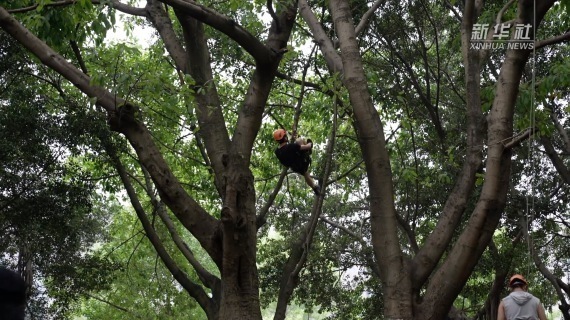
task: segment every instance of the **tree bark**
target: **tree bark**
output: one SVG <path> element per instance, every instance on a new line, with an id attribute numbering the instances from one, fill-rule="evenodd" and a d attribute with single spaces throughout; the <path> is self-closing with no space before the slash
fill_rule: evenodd
<path id="1" fill-rule="evenodd" d="M 282 55 L 277 52 L 286 47 L 296 15 L 296 3 L 292 3 L 288 8 L 283 8 L 277 17 L 279 20 L 272 23 L 267 41 L 267 46 L 272 56 L 258 59 L 259 52 L 255 55 L 257 64 L 243 105 L 240 109 L 236 126 L 227 157 L 223 157 L 222 162 L 226 167 L 225 174 L 226 183 L 224 193 L 224 202 L 221 215 L 223 238 L 222 244 L 224 256 L 221 270 L 222 280 L 222 296 L 219 319 L 261 319 L 261 314 L 259 302 L 259 289 L 256 260 L 257 244 L 257 235 L 254 180 L 249 167 L 253 144 L 261 124 L 263 113 Z"/>
<path id="2" fill-rule="evenodd" d="M 386 319 L 410 319 L 412 315 L 411 280 L 408 272 L 409 264 L 401 251 L 398 235 L 398 225 L 394 203 L 392 175 L 388 152 L 386 146 L 383 125 L 371 99 L 356 37 L 355 29 L 348 2 L 344 0 L 331 0 L 330 9 L 339 41 L 344 73 L 343 82 L 349 93 L 350 101 L 353 109 L 358 139 L 365 163 L 369 185 L 372 237 L 374 251 L 382 277 L 384 304 L 384 314 Z"/>
<path id="3" fill-rule="evenodd" d="M 418 254 L 410 265 L 399 248 L 392 199 L 391 173 L 383 139 L 382 124 L 369 98 L 348 4 L 342 0 L 332 0 L 330 7 L 342 55 L 342 68 L 336 67 L 336 57 L 327 41 L 323 40 L 320 28 L 308 12 L 302 14 L 316 36 L 330 70 L 344 70 L 344 83 L 348 90 L 354 111 L 355 125 L 367 169 L 371 204 L 372 239 L 384 289 L 385 317 L 404 319 L 443 319 L 471 273 L 478 259 L 487 246 L 497 225 L 506 200 L 510 170 L 510 148 L 505 148 L 502 143 L 511 137 L 514 105 L 522 72 L 530 51 L 508 52 L 497 85 L 497 94 L 489 119 L 488 138 L 489 156 L 487 161 L 486 176 L 482 194 L 466 228 L 446 260 L 442 263 L 441 258 L 450 245 L 453 234 L 461 219 L 474 188 L 476 173 L 482 168 L 485 122 L 481 109 L 480 87 L 481 55 L 468 49 L 473 25 L 482 11 L 483 1 L 466 1 L 462 32 L 467 91 L 467 154 L 458 182 L 449 196 L 437 225 Z M 529 9 L 533 4 L 528 1 L 520 1 L 518 23 L 533 23 Z M 550 1 L 537 6 L 537 25 L 551 5 Z M 423 290 L 424 296 L 412 305 L 411 301 L 420 296 Z M 413 288 L 408 279 L 412 279 Z"/>
<path id="4" fill-rule="evenodd" d="M 206 150 L 214 173 L 215 183 L 219 193 L 223 197 L 224 182 L 223 178 L 225 169 L 222 162 L 224 157 L 228 152 L 230 141 L 222 111 L 222 107 L 220 102 L 212 72 L 210 62 L 210 56 L 202 23 L 176 10 L 177 15 L 183 29 L 186 46 L 188 53 L 189 74 L 191 75 L 195 83 L 192 87 L 197 93 L 200 89 L 200 93 L 195 95 L 197 105 L 196 114 L 200 128 L 200 134 L 204 139 Z"/>
<path id="5" fill-rule="evenodd" d="M 527 50 L 508 50 L 497 81 L 496 94 L 491 110 L 488 116 L 487 144 L 488 148 L 486 163 L 485 178 L 479 199 L 465 229 L 449 253 L 448 257 L 434 273 L 427 287 L 426 294 L 416 313 L 416 319 L 439 319 L 443 318 L 451 306 L 455 298 L 460 292 L 489 242 L 497 226 L 506 202 L 506 198 L 509 188 L 509 184 L 511 160 L 511 149 L 504 146 L 504 142 L 510 139 L 513 134 L 513 125 L 514 107 L 523 70 L 531 51 Z M 551 6 L 542 6 L 533 14 L 533 1 L 519 1 L 516 23 L 533 24 L 533 17 L 537 17 L 536 26 Z"/>
<path id="6" fill-rule="evenodd" d="M 232 20 L 198 4 L 176 0 L 162 1 L 173 6 L 185 29 L 187 49 L 196 60 L 186 64 L 180 45 L 167 46 L 174 55 L 180 70 L 190 71 L 198 85 L 205 85 L 211 78 L 207 50 L 199 22 L 184 19 L 191 17 L 210 24 L 236 41 L 256 59 L 256 67 L 243 105 L 240 109 L 231 144 L 224 127 L 215 125 L 224 122 L 219 113 L 199 112 L 202 123 L 206 128 L 206 148 L 215 168 L 217 186 L 223 198 L 221 220 L 217 220 L 202 208 L 184 189 L 166 162 L 147 127 L 136 116 L 137 108 L 103 88 L 92 85 L 88 76 L 80 71 L 27 30 L 0 6 L 0 26 L 40 59 L 44 64 L 62 75 L 88 96 L 96 98 L 98 103 L 107 111 L 111 128 L 125 136 L 137 154 L 139 161 L 149 173 L 161 199 L 182 223 L 197 239 L 220 269 L 222 285 L 219 310 L 212 309 L 208 297 L 199 293 L 200 288 L 191 289 L 200 299 L 210 318 L 230 319 L 261 319 L 256 258 L 257 235 L 254 181 L 249 167 L 253 144 L 258 132 L 268 96 L 282 56 L 282 49 L 286 47 L 296 15 L 296 2 L 290 3 L 289 7 L 283 8 L 270 29 L 266 43 L 261 42 Z M 164 33 L 165 41 L 172 41 L 168 35 L 171 27 L 160 6 L 151 1 L 146 9 Z M 205 108 L 217 103 L 215 90 L 210 90 L 200 106 Z M 176 267 L 171 266 L 170 270 L 177 279 L 184 279 Z"/>
<path id="7" fill-rule="evenodd" d="M 474 188 L 476 179 L 476 173 L 482 166 L 483 127 L 485 123 L 481 109 L 480 88 L 480 61 L 478 53 L 469 49 L 469 42 L 472 24 L 476 19 L 476 10 L 473 2 L 467 2 L 461 30 L 463 59 L 465 64 L 465 74 L 467 93 L 466 99 L 467 137 L 466 159 L 463 164 L 455 185 L 448 197 L 434 231 L 430 233 L 425 244 L 413 260 L 414 264 L 413 275 L 414 290 L 418 292 L 436 267 L 449 244 L 465 210 L 469 198 Z"/>

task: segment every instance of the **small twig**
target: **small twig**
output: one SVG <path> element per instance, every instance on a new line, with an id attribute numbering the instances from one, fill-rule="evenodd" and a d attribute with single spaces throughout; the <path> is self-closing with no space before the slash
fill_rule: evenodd
<path id="1" fill-rule="evenodd" d="M 360 159 L 358 162 L 345 172 L 335 178 L 328 181 L 327 184 L 327 185 L 338 182 L 339 181 L 347 176 L 352 172 L 360 167 L 364 161 L 364 159 Z"/>
<path id="2" fill-rule="evenodd" d="M 121 311 L 134 315 L 130 310 L 126 308 L 115 304 L 107 300 L 98 297 L 88 293 L 84 294 L 88 297 L 103 303 L 107 304 L 112 307 Z M 140 316 L 136 315 L 135 316 L 140 319 Z"/>

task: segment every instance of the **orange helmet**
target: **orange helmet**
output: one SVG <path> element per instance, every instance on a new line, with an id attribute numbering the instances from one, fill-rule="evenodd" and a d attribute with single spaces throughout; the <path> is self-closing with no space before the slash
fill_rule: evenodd
<path id="1" fill-rule="evenodd" d="M 278 129 L 273 132 L 273 137 L 275 141 L 280 141 L 285 137 L 286 137 L 287 131 L 283 129 Z"/>
<path id="2" fill-rule="evenodd" d="M 511 286 L 511 287 L 515 284 L 521 284 L 528 285 L 528 283 L 526 279 L 520 274 L 516 274 L 512 276 L 509 281 L 509 286 Z"/>

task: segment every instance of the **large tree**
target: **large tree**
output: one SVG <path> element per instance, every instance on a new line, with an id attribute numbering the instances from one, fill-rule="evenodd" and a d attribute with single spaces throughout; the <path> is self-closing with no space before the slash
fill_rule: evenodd
<path id="1" fill-rule="evenodd" d="M 416 255 L 412 259 L 401 249 L 398 233 L 398 221 L 394 203 L 392 177 L 388 152 L 385 143 L 383 126 L 370 97 L 357 42 L 355 29 L 348 2 L 331 2 L 331 11 L 339 41 L 345 85 L 349 92 L 361 148 L 363 152 L 369 183 L 372 237 L 373 245 L 382 277 L 384 289 L 385 317 L 391 319 L 436 319 L 443 318 L 466 282 L 493 235 L 505 206 L 509 183 L 512 146 L 508 145 L 513 136 L 513 123 L 514 107 L 520 81 L 530 50 L 507 50 L 497 81 L 496 94 L 490 111 L 485 120 L 481 107 L 480 80 L 482 62 L 485 53 L 469 48 L 473 27 L 482 11 L 482 3 L 467 1 L 461 17 L 461 37 L 466 86 L 466 153 L 461 172 L 442 210 L 438 223 Z M 485 178 L 479 197 L 470 214 L 470 218 L 445 259 L 441 259 L 451 240 L 465 210 L 475 184 L 477 171 L 483 166 L 485 171 Z M 515 23 L 537 26 L 554 2 L 547 3 L 543 2 L 534 10 L 533 3 L 521 1 L 518 6 Z M 487 147 L 485 161 L 483 165 L 483 146 Z M 325 51 L 336 57 L 336 52 Z"/>
<path id="2" fill-rule="evenodd" d="M 131 202 L 149 240 L 172 275 L 211 319 L 261 319 L 257 257 L 258 229 L 266 223 L 268 213 L 278 195 L 286 175 L 284 171 L 262 207 L 257 203 L 253 172 L 259 164 L 254 160 L 258 146 L 258 133 L 292 121 L 284 119 L 287 108 L 278 108 L 288 94 L 272 90 L 276 77 L 297 83 L 302 87 L 291 116 L 296 127 L 308 87 L 332 102 L 322 104 L 315 98 L 308 103 L 327 115 L 322 136 L 330 135 L 321 177 L 322 186 L 339 181 L 328 178 L 338 129 L 355 134 L 362 160 L 352 164 L 356 170 L 363 162 L 366 176 L 357 187 L 367 190 L 365 209 L 369 213 L 371 241 L 357 234 L 366 265 L 379 279 L 384 319 L 442 319 L 448 313 L 496 231 L 507 202 L 513 150 L 524 137 L 514 135 L 515 108 L 520 85 L 532 49 L 509 49 L 496 54 L 489 50 L 469 48 L 475 24 L 530 25 L 533 40 L 556 1 L 509 1 L 506 5 L 476 1 L 436 4 L 425 2 L 393 4 L 378 0 L 373 3 L 339 0 L 309 4 L 305 0 L 281 2 L 273 9 L 273 3 L 201 3 L 179 0 L 148 0 L 141 9 L 116 1 L 11 2 L 0 7 L 0 26 L 40 60 L 84 93 L 108 119 L 109 128 L 125 138 L 133 149 L 119 148 L 112 137 L 101 133 L 100 139 L 129 196 Z M 163 54 L 166 50 L 171 73 L 141 74 L 136 70 L 115 76 L 99 72 L 114 64 L 106 55 L 87 55 L 88 36 L 103 48 L 97 34 L 104 25 L 106 7 L 146 19 L 159 35 L 160 45 L 153 54 L 156 64 L 164 63 Z M 297 206 L 311 212 L 311 219 L 301 219 L 302 227 L 292 227 L 290 248 L 275 281 L 279 289 L 276 319 L 282 319 L 305 264 L 322 208 L 323 196 L 310 205 Z M 419 158 L 425 160 L 426 173 L 431 163 L 445 164 L 450 154 L 456 155 L 457 167 L 441 168 L 443 186 L 433 196 L 438 204 L 417 205 L 415 218 L 404 213 L 406 196 L 392 168 L 401 169 L 403 180 L 419 182 Z M 172 142 L 160 140 L 169 125 L 181 142 L 189 129 L 193 137 L 188 143 L 202 158 L 185 164 L 195 171 L 210 176 L 210 194 L 206 197 L 198 183 L 184 183 L 176 155 L 169 152 Z M 301 53 L 288 46 L 288 41 L 302 42 L 309 34 L 322 53 L 315 59 L 313 83 L 305 80 L 309 64 L 301 65 L 302 74 L 289 69 Z M 195 271 L 201 284 L 187 275 L 144 210 L 143 194 L 167 229 L 174 244 Z M 416 142 L 415 130 L 434 136 L 423 141 L 436 147 L 401 152 L 416 156 L 416 165 L 413 170 L 395 161 L 393 150 L 407 137 Z M 216 266 L 217 272 L 205 268 L 186 245 L 184 231 L 194 236 Z M 188 111 L 176 120 L 190 123 L 189 127 L 161 123 L 150 115 L 159 104 L 162 112 L 178 108 Z M 400 116 L 407 120 L 395 143 L 387 142 L 384 128 Z M 535 44 L 537 50 L 569 38 L 564 34 Z M 270 13 L 270 25 L 266 30 L 254 11 Z M 350 233 L 348 229 L 329 219 L 327 224 Z M 147 92 L 139 92 L 136 84 L 143 78 Z M 169 96 L 151 95 L 152 88 L 159 88 Z M 181 232 L 171 220 L 170 212 L 185 229 Z M 132 172 L 136 172 L 146 181 L 138 186 Z M 126 161 L 123 155 L 132 151 L 134 163 Z M 481 78 L 494 94 L 486 96 Z M 336 123 L 337 116 L 350 125 L 344 128 Z M 354 171 L 345 165 L 346 176 L 338 175 L 340 181 Z M 331 195 L 339 195 L 339 188 L 332 188 Z M 375 256 L 365 252 L 371 246 Z"/>

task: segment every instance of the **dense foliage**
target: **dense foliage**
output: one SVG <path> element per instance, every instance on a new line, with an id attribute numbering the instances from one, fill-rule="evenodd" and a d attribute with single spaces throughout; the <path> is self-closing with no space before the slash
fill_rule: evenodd
<path id="1" fill-rule="evenodd" d="M 78 157 L 84 155 L 90 139 L 86 134 L 85 124 L 95 119 L 57 95 L 52 86 L 48 84 L 50 75 L 35 71 L 26 54 L 2 33 L 0 58 L 3 77 L 1 84 L 2 99 L 0 105 L 0 228 L 3 234 L 0 239 L 1 263 L 23 273 L 30 287 L 28 293 L 30 297 L 29 312 L 32 319 L 45 319 L 53 317 L 63 317 L 69 310 L 72 302 L 86 292 L 104 287 L 108 280 L 107 275 L 112 265 L 91 250 L 94 244 L 104 240 L 103 234 L 108 212 L 96 191 L 93 175 Z"/>
<path id="2" fill-rule="evenodd" d="M 107 129 L 113 114 L 94 98 L 89 99 L 42 64 L 33 65 L 24 51 L 1 33 L 0 64 L 3 74 L 0 102 L 0 189 L 0 228 L 7 231 L 0 241 L 7 261 L 31 261 L 38 269 L 36 287 L 45 287 L 57 310 L 49 314 L 64 315 L 70 305 L 76 314 L 90 319 L 148 318 L 153 319 L 205 318 L 207 313 L 180 274 L 218 304 L 218 282 L 207 277 L 224 279 L 219 260 L 169 203 L 176 196 L 166 193 L 135 142 Z M 279 54 L 279 65 L 264 107 L 249 161 L 258 218 L 257 249 L 253 263 L 258 267 L 260 306 L 270 315 L 284 287 L 283 272 L 297 249 L 307 247 L 307 262 L 301 265 L 290 303 L 302 307 L 307 313 L 330 319 L 384 319 L 386 281 L 374 251 L 371 208 L 370 182 L 351 96 L 342 75 L 330 71 L 330 61 L 319 52 L 317 34 L 305 17 L 298 16 L 286 47 Z M 89 85 L 97 85 L 137 107 L 134 118 L 145 125 L 172 175 L 206 213 L 221 221 L 230 198 L 222 187 L 234 172 L 220 174 L 212 150 L 224 143 L 208 144 L 211 132 L 203 118 L 220 110 L 225 126 L 218 129 L 233 138 L 248 110 L 253 79 L 265 68 L 238 41 L 218 30 L 222 27 L 203 25 L 209 65 L 180 66 L 172 40 L 184 41 L 187 57 L 201 56 L 188 37 L 189 25 L 175 1 L 149 1 L 146 13 L 114 4 L 116 9 L 136 16 L 122 27 L 115 19 L 115 11 L 104 3 L 80 1 L 59 6 L 50 1 L 19 1 L 0 4 L 8 9 L 33 8 L 13 13 L 24 25 L 89 76 Z M 405 266 L 409 267 L 439 224 L 454 188 L 461 184 L 462 170 L 471 150 L 466 107 L 473 92 L 467 84 L 466 61 L 462 53 L 462 19 L 466 3 L 417 1 L 385 2 L 371 18 L 367 16 L 371 1 L 349 1 L 354 22 L 370 19 L 357 40 L 372 103 L 383 123 L 393 187 L 392 197 L 399 228 L 397 234 Z M 512 272 L 523 272 L 531 282 L 531 289 L 550 310 L 567 297 L 559 284 L 568 274 L 568 209 L 570 141 L 567 136 L 570 90 L 570 50 L 566 42 L 569 19 L 565 1 L 554 4 L 542 21 L 536 38 L 541 40 L 566 35 L 554 44 L 535 49 L 524 64 L 512 120 L 514 133 L 504 145 L 525 136 L 507 148 L 512 151 L 506 203 L 493 236 L 457 297 L 449 314 L 474 319 L 494 319 L 493 302 L 505 294 L 504 280 Z M 320 204 L 299 175 L 280 175 L 282 168 L 274 157 L 271 132 L 280 126 L 315 140 L 311 171 L 327 192 Z M 266 2 L 213 1 L 200 4 L 228 16 L 259 40 L 271 34 Z M 472 187 L 451 238 L 442 251 L 441 266 L 468 227 L 488 181 L 494 178 L 486 173 L 491 145 L 479 146 L 483 159 L 477 168 Z M 479 111 L 482 119 L 491 119 L 498 92 L 497 83 L 508 52 L 502 48 L 482 53 Z M 490 1 L 475 22 L 493 24 L 501 11 L 503 22 L 517 18 L 518 7 Z M 310 2 L 324 32 L 339 41 L 326 1 Z M 111 27 L 144 34 L 144 46 L 104 38 Z M 172 22 L 170 36 L 149 12 L 159 7 Z M 309 241 L 304 238 L 316 211 L 321 217 Z M 417 288 L 416 304 L 420 305 L 429 281 Z M 270 3 L 279 15 L 292 3 Z M 481 119 L 480 131 L 492 125 Z M 149 241 L 155 234 L 161 244 Z M 211 79 L 199 78 L 211 71 Z"/>

